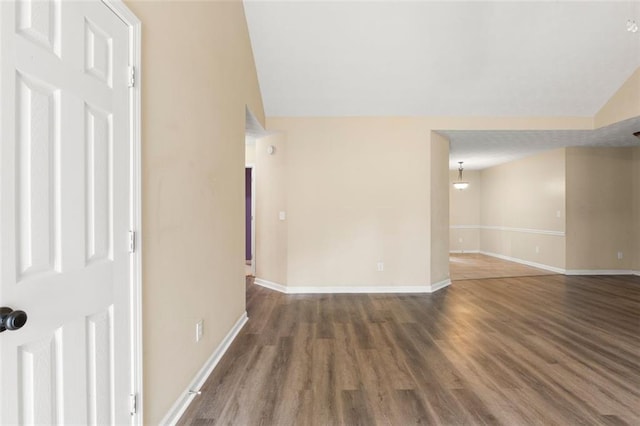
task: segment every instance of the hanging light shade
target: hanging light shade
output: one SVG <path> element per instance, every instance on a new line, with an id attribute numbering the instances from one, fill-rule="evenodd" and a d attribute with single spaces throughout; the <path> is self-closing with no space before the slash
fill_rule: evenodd
<path id="1" fill-rule="evenodd" d="M 466 189 L 469 185 L 469 183 L 465 181 L 462 180 L 463 168 L 462 163 L 463 165 L 463 162 L 459 162 L 458 161 L 459 165 L 458 171 L 459 171 L 458 177 L 458 181 L 454 182 L 453 184 L 454 188 L 459 189 L 457 190 L 462 190 Z"/>

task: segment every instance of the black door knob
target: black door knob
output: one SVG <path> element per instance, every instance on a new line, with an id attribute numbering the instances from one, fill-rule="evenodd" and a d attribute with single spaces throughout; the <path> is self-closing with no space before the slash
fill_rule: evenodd
<path id="1" fill-rule="evenodd" d="M 0 307 L 0 332 L 7 330 L 17 330 L 24 326 L 27 321 L 27 315 L 24 311 L 18 310 L 14 310 L 10 308 L 6 307 Z"/>

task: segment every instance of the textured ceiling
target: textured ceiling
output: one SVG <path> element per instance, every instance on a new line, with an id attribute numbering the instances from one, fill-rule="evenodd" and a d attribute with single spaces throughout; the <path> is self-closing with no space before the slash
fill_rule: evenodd
<path id="1" fill-rule="evenodd" d="M 266 115 L 271 116 L 412 116 L 420 115 L 471 116 L 593 116 L 640 64 L 640 33 L 626 32 L 626 19 L 640 20 L 640 2 L 512 1 L 495 2 L 369 1 L 268 1 L 245 0 L 245 9 Z"/>
<path id="2" fill-rule="evenodd" d="M 640 130 L 640 116 L 595 130 L 556 130 L 534 131 L 451 131 L 443 130 L 437 131 L 450 139 L 450 169 L 458 169 L 458 161 L 463 161 L 465 170 L 478 170 L 514 160 L 548 150 L 571 146 L 592 146 L 611 147 L 640 146 L 640 140 L 632 134 Z"/>

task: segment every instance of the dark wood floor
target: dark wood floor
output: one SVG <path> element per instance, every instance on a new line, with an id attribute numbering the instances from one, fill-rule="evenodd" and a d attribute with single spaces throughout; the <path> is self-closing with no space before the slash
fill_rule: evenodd
<path id="1" fill-rule="evenodd" d="M 247 283 L 247 306 L 250 319 L 181 420 L 181 424 L 276 425 L 408 425 L 412 424 L 597 425 L 640 425 L 640 277 L 571 277 L 555 275 L 459 281 L 433 295 L 284 295 Z"/>

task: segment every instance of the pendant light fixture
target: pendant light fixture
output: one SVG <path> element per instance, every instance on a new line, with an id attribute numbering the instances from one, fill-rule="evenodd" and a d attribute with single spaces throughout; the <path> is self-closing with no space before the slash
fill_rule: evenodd
<path id="1" fill-rule="evenodd" d="M 457 190 L 462 190 L 466 189 L 469 185 L 469 183 L 465 181 L 462 180 L 463 166 L 462 167 L 463 163 L 464 162 L 460 161 L 458 170 L 459 172 L 458 177 L 458 181 L 453 183 L 454 188 L 459 189 Z"/>

